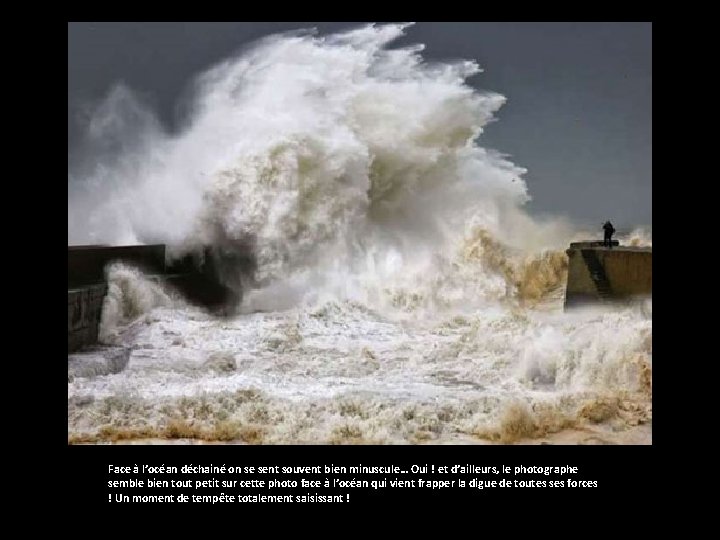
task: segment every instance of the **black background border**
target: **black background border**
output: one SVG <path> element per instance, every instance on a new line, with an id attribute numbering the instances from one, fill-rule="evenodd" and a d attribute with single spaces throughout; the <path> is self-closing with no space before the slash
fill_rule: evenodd
<path id="1" fill-rule="evenodd" d="M 352 503 L 345 505 L 302 504 L 281 506 L 269 504 L 246 505 L 241 508 L 247 512 L 269 512 L 276 516 L 294 506 L 305 511 L 311 508 L 354 511 L 362 508 L 387 511 L 409 503 L 416 509 L 426 506 L 459 510 L 459 505 L 497 502 L 504 506 L 518 501 L 539 507 L 564 503 L 563 513 L 574 507 L 586 509 L 618 505 L 620 500 L 631 500 L 634 514 L 644 514 L 642 507 L 653 503 L 658 479 L 654 469 L 660 453 L 667 451 L 667 410 L 663 405 L 664 370 L 653 369 L 653 385 L 660 383 L 660 390 L 653 399 L 653 408 L 660 411 L 658 424 L 653 426 L 653 446 L 484 445 L 480 446 L 431 445 L 413 446 L 327 446 L 304 445 L 282 446 L 206 445 L 67 445 L 66 421 L 57 402 L 63 403 L 56 382 L 63 373 L 53 374 L 53 370 L 42 371 L 49 380 L 38 381 L 39 386 L 48 383 L 47 410 L 57 411 L 59 417 L 51 422 L 59 428 L 51 443 L 44 438 L 42 448 L 61 446 L 66 455 L 59 469 L 65 471 L 56 482 L 63 486 L 62 494 L 74 505 L 97 514 L 127 516 L 131 510 L 181 510 L 185 512 L 209 509 L 214 513 L 228 511 L 238 513 L 238 506 L 133 504 L 114 506 L 108 503 L 107 464 L 129 465 L 154 464 L 176 465 L 193 464 L 291 465 L 295 464 L 376 465 L 396 464 L 406 468 L 413 464 L 540 465 L 571 465 L 580 467 L 580 474 L 573 478 L 598 480 L 598 488 L 451 490 L 441 490 L 433 492 L 395 489 L 379 493 L 352 491 Z M 465 14 L 465 18 L 480 20 L 548 20 L 548 12 L 533 14 L 526 10 L 523 16 L 483 12 L 483 17 Z M 39 203 L 49 206 L 44 215 L 63 220 L 55 201 L 49 197 Z M 606 16 L 603 20 L 653 20 L 648 14 Z M 654 341 L 663 337 L 663 314 L 654 314 Z M 58 267 L 64 256 L 63 233 L 58 225 L 56 241 Z M 56 344 L 61 342 L 59 336 L 52 342 L 38 343 L 38 347 L 48 346 L 47 358 L 56 356 Z M 575 13 L 571 19 L 565 15 L 550 20 L 595 20 L 597 13 L 590 17 Z M 661 185 L 653 188 L 653 205 L 664 198 Z M 67 20 L 115 19 L 111 16 L 79 17 L 76 13 Z M 45 33 L 62 39 L 61 22 Z M 27 223 L 28 227 L 38 226 L 47 238 L 46 223 Z M 60 117 L 63 106 L 58 103 L 58 134 L 62 128 Z M 408 18 L 419 19 L 415 10 L 401 14 Z M 661 366 L 665 348 L 653 345 L 656 353 L 660 350 Z M 339 20 L 359 18 L 354 15 L 333 17 Z M 37 279 L 48 280 L 44 267 Z M 252 17 L 245 11 L 238 19 L 246 20 Z M 197 13 L 184 18 L 191 21 L 199 18 Z M 274 18 L 254 16 L 255 20 L 268 20 Z M 435 15 L 424 20 L 443 20 Z M 384 16 L 393 15 L 391 11 L 383 9 Z M 307 13 L 295 20 L 311 18 Z M 58 73 L 63 68 L 58 58 Z M 65 368 L 57 361 L 58 371 Z M 662 242 L 660 248 L 661 262 L 663 258 Z M 57 271 L 58 282 L 63 273 Z M 54 290 L 61 291 L 59 282 Z"/>

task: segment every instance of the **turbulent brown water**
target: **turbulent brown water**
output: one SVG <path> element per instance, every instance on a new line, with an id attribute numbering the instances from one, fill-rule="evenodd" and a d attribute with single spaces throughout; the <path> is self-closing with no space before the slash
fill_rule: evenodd
<path id="1" fill-rule="evenodd" d="M 196 81 L 195 116 L 181 135 L 166 136 L 148 120 L 140 149 L 129 150 L 112 166 L 91 167 L 85 185 L 99 186 L 71 196 L 68 207 L 77 208 L 104 199 L 84 228 L 69 222 L 69 240 L 116 243 L 162 241 L 179 254 L 209 243 L 228 249 L 251 238 L 257 261 L 256 284 L 245 294 L 237 316 L 218 319 L 190 306 L 134 269 L 119 264 L 108 269 L 109 288 L 100 332 L 105 348 L 68 357 L 68 438 L 70 442 L 189 440 L 258 443 L 377 443 L 650 442 L 652 414 L 652 301 L 621 308 L 562 312 L 562 297 L 567 268 L 565 246 L 582 235 L 560 219 L 537 221 L 522 210 L 529 196 L 520 168 L 480 145 L 482 130 L 505 99 L 496 94 L 476 92 L 464 81 L 479 70 L 473 62 L 426 64 L 418 47 L 392 49 L 388 45 L 404 31 L 402 25 L 366 26 L 345 34 L 320 37 L 305 34 L 274 36 L 203 74 Z M 114 93 L 99 115 L 118 115 L 130 96 Z M 639 229 L 625 243 L 651 243 L 649 234 Z"/>

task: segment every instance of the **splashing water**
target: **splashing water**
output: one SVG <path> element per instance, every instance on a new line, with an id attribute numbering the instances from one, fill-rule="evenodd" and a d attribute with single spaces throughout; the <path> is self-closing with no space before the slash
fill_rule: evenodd
<path id="1" fill-rule="evenodd" d="M 529 199 L 521 168 L 477 144 L 484 128 L 504 102 L 502 95 L 475 92 L 465 81 L 480 70 L 474 62 L 428 63 L 421 58 L 422 47 L 388 48 L 404 31 L 405 25 L 368 26 L 330 37 L 301 33 L 270 37 L 201 75 L 196 81 L 193 113 L 182 134 L 165 136 L 152 119 L 139 122 L 143 143 L 124 147 L 119 159 L 84 170 L 84 187 L 69 199 L 69 207 L 93 206 L 88 237 L 80 237 L 69 223 L 69 239 L 98 242 L 165 242 L 179 254 L 207 244 L 228 248 L 251 240 L 257 262 L 256 288 L 245 292 L 240 316 L 220 320 L 187 306 L 134 270 L 120 266 L 111 268 L 101 330 L 104 341 L 131 350 L 127 366 L 119 373 L 69 377 L 68 428 L 71 442 L 157 437 L 264 442 L 409 442 L 479 440 L 507 442 L 596 426 L 604 427 L 605 438 L 651 420 L 651 308 L 559 313 L 567 265 L 563 250 L 576 233 L 561 219 L 539 223 L 521 209 Z M 115 92 L 92 125 L 114 126 L 124 107 L 146 115 L 125 88 Z"/>

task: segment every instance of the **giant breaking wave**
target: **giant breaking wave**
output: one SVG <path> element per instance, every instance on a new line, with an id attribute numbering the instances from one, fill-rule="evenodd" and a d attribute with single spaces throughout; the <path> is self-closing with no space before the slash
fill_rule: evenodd
<path id="1" fill-rule="evenodd" d="M 576 233 L 561 219 L 539 222 L 522 210 L 529 197 L 521 168 L 479 144 L 484 129 L 505 101 L 499 94 L 475 91 L 466 81 L 481 70 L 471 61 L 430 63 L 421 58 L 422 46 L 390 48 L 408 25 L 371 25 L 337 35 L 319 36 L 305 32 L 270 37 L 202 74 L 195 82 L 191 113 L 181 133 L 168 135 L 126 88 L 117 87 L 92 119 L 89 140 L 115 139 L 124 142 L 111 159 L 88 160 L 69 199 L 70 216 L 91 215 L 87 221 L 69 221 L 69 241 L 120 243 L 164 242 L 178 255 L 205 246 L 254 245 L 257 273 L 236 318 L 216 320 L 147 285 L 141 274 L 120 266 L 109 269 L 111 289 L 101 331 L 107 343 L 133 350 L 123 372 L 69 380 L 69 439 L 74 440 L 163 437 L 284 442 L 414 442 L 468 437 L 506 442 L 584 426 L 586 422 L 628 426 L 651 420 L 651 316 L 648 309 L 566 315 L 556 313 L 567 266 L 562 250 Z M 596 337 L 614 331 L 612 344 Z"/>

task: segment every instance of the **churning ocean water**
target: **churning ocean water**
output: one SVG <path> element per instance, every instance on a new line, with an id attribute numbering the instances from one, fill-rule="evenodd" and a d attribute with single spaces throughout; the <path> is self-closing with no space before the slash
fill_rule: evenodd
<path id="1" fill-rule="evenodd" d="M 211 244 L 226 249 L 251 238 L 258 269 L 234 316 L 220 318 L 186 304 L 175 292 L 147 279 L 139 270 L 119 263 L 107 269 L 109 286 L 101 324 L 102 348 L 68 356 L 68 438 L 69 442 L 170 439 L 262 443 L 437 443 L 557 441 L 650 442 L 652 415 L 652 300 L 630 306 L 562 312 L 567 263 L 563 249 L 580 234 L 562 219 L 537 221 L 523 209 L 530 196 L 521 168 L 480 144 L 483 129 L 505 101 L 499 94 L 479 92 L 465 82 L 480 69 L 471 61 L 431 63 L 422 59 L 422 46 L 390 48 L 406 25 L 369 26 L 326 37 L 303 32 L 271 36 L 196 77 L 191 117 L 180 134 L 168 135 L 126 88 L 115 89 L 89 126 L 98 137 L 118 128 L 130 114 L 138 127 L 113 163 L 87 168 L 68 201 L 72 216 L 90 215 L 84 222 L 69 221 L 69 241 L 119 244 L 163 242 L 178 256 Z M 639 230 L 620 241 L 651 244 L 649 232 Z"/>

